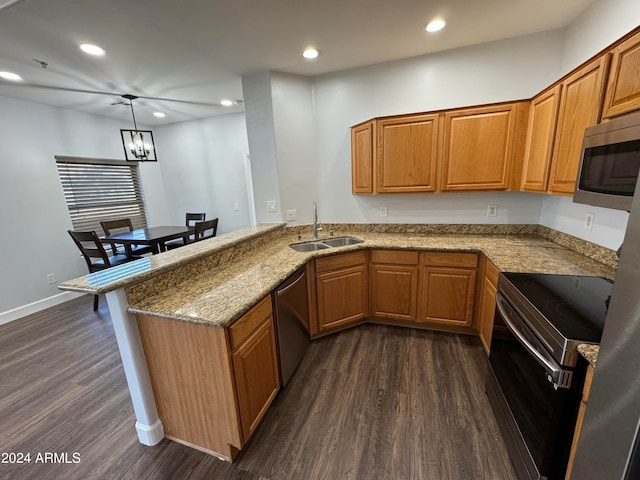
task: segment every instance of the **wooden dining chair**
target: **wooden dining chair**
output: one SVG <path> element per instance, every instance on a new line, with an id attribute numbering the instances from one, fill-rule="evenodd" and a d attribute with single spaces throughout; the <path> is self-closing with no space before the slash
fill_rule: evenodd
<path id="1" fill-rule="evenodd" d="M 206 213 L 191 213 L 187 212 L 185 218 L 185 225 L 188 227 L 196 226 L 195 225 L 196 222 L 201 222 L 206 220 Z"/>
<path id="2" fill-rule="evenodd" d="M 131 219 L 127 218 L 122 219 L 102 221 L 100 223 L 105 235 L 109 235 L 119 233 L 126 231 L 130 232 L 134 230 Z M 149 253 L 154 254 L 153 250 L 150 246 L 140 245 L 131 245 L 128 251 L 125 247 L 125 252 L 133 256 L 141 255 Z M 120 254 L 116 243 L 110 243 L 113 254 Z"/>
<path id="3" fill-rule="evenodd" d="M 185 226 L 190 227 L 195 227 L 196 223 L 205 221 L 206 217 L 206 213 L 195 213 L 187 212 L 185 216 Z M 186 241 L 181 239 L 164 243 L 167 250 L 171 250 L 185 245 L 194 241 L 195 241 L 195 237 L 191 234 Z"/>
<path id="4" fill-rule="evenodd" d="M 109 256 L 106 251 L 99 237 L 95 231 L 67 231 L 80 251 L 87 265 L 89 272 L 92 273 L 103 270 L 139 259 L 143 257 L 121 255 L 115 255 Z M 98 310 L 98 302 L 99 296 L 95 295 L 93 310 Z"/>
<path id="5" fill-rule="evenodd" d="M 218 223 L 218 217 L 208 221 L 196 222 L 194 229 L 194 243 L 208 238 L 212 238 L 216 236 Z"/>

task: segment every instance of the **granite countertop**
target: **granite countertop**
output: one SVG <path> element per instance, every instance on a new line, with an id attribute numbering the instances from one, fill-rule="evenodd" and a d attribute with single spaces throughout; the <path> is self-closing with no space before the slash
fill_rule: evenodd
<path id="1" fill-rule="evenodd" d="M 147 286 L 128 289 L 129 311 L 219 327 L 228 326 L 269 293 L 290 274 L 312 258 L 372 248 L 475 252 L 484 253 L 501 271 L 530 272 L 565 274 L 594 275 L 613 278 L 614 272 L 612 268 L 551 241 L 532 235 L 497 235 L 384 233 L 339 231 L 334 236 L 353 235 L 365 241 L 359 244 L 311 252 L 296 252 L 288 246 L 297 241 L 296 235 L 285 231 L 265 242 L 261 246 L 215 268 L 198 271 L 178 283 L 154 290 L 151 281 Z"/>
<path id="2" fill-rule="evenodd" d="M 201 242 L 197 242 L 184 247 L 168 251 L 158 255 L 154 255 L 78 278 L 62 282 L 58 287 L 59 289 L 84 293 L 102 294 L 162 275 L 222 251 L 260 237 L 268 237 L 268 234 L 277 232 L 278 237 L 285 224 L 265 224 L 241 229 Z"/>
<path id="3" fill-rule="evenodd" d="M 587 344 L 579 344 L 577 348 L 579 353 L 588 361 L 591 366 L 595 368 L 597 362 L 599 351 L 599 345 Z"/>

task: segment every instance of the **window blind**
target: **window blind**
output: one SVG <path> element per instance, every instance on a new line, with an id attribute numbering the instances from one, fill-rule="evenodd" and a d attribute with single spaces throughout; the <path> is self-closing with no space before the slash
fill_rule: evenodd
<path id="1" fill-rule="evenodd" d="M 127 218 L 131 219 L 134 229 L 147 227 L 147 222 L 142 189 L 137 164 L 113 160 L 89 159 L 70 157 L 56 157 L 56 164 L 74 229 L 79 231 L 94 230 L 100 235 L 104 234 L 100 225 L 100 221 Z"/>

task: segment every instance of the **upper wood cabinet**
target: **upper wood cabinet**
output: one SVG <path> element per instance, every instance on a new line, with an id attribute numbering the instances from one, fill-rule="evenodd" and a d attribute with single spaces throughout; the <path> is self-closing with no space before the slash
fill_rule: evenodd
<path id="1" fill-rule="evenodd" d="M 351 128 L 352 168 L 352 192 L 355 194 L 370 194 L 374 193 L 374 169 L 373 167 L 375 147 L 374 142 L 375 141 L 374 130 L 375 121 L 369 121 Z"/>
<path id="2" fill-rule="evenodd" d="M 484 107 L 449 111 L 444 114 L 444 138 L 442 172 L 442 191 L 469 190 L 505 190 L 511 187 L 514 162 L 521 157 L 522 139 L 524 132 L 528 102 L 518 102 Z"/>
<path id="3" fill-rule="evenodd" d="M 558 112 L 561 86 L 557 86 L 535 97 L 531 101 L 522 176 L 522 191 L 546 192 L 547 188 Z"/>
<path id="4" fill-rule="evenodd" d="M 561 85 L 561 95 L 557 126 L 554 143 L 548 191 L 552 193 L 570 194 L 574 192 L 577 175 L 580 162 L 580 156 L 584 132 L 587 127 L 599 122 L 607 68 L 609 56 L 604 55 L 576 72 L 563 81 Z"/>
<path id="5" fill-rule="evenodd" d="M 602 114 L 602 118 L 610 118 L 628 113 L 640 109 L 640 34 L 637 34 L 619 45 L 612 50 L 612 57 L 608 83 L 606 91 Z"/>
<path id="6" fill-rule="evenodd" d="M 415 192 L 432 192 L 436 190 L 436 170 L 438 155 L 438 114 L 429 114 L 425 115 L 412 115 L 379 119 L 376 126 L 378 134 L 377 139 L 378 154 L 377 159 L 377 192 L 382 193 Z"/>
<path id="7" fill-rule="evenodd" d="M 531 100 L 374 119 L 352 127 L 352 190 L 354 194 L 491 190 L 517 190 L 566 195 L 573 193 L 580 163 L 581 147 L 585 129 L 601 121 L 640 110 L 640 27 L 624 37 L 593 59 Z"/>

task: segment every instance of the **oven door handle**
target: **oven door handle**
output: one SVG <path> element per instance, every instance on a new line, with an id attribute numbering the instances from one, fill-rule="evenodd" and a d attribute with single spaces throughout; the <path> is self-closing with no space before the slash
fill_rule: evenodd
<path id="1" fill-rule="evenodd" d="M 551 378 L 547 378 L 554 384 L 554 388 L 562 387 L 566 388 L 563 384 L 562 377 L 564 372 L 558 363 L 553 360 L 546 357 L 538 350 L 529 341 L 517 328 L 514 324 L 510 314 L 507 310 L 504 305 L 506 301 L 499 291 L 496 295 L 496 305 L 505 323 L 516 338 L 523 346 L 545 369 L 547 373 Z"/>

